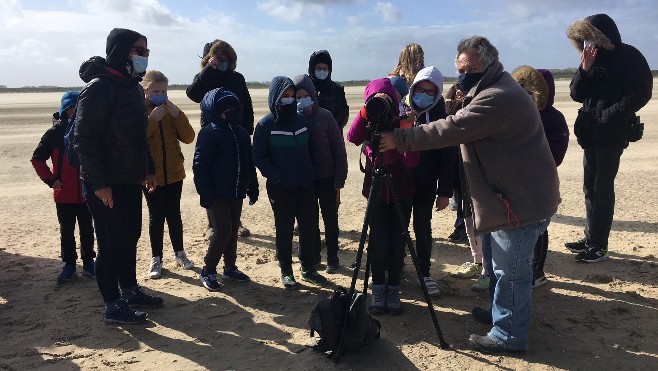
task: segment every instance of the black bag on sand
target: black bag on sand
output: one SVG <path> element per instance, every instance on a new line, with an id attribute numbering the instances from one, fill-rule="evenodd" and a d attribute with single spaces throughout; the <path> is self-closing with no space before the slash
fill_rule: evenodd
<path id="1" fill-rule="evenodd" d="M 331 297 L 322 300 L 313 307 L 309 321 L 310 335 L 318 334 L 320 338 L 316 345 L 312 347 L 314 351 L 323 352 L 331 351 L 330 357 L 337 351 L 345 318 L 345 309 L 350 298 L 347 290 L 342 287 L 337 287 Z M 342 345 L 341 352 L 358 352 L 361 347 L 371 344 L 380 337 L 381 323 L 369 315 L 366 308 L 366 296 L 362 293 L 356 293 L 349 307 L 347 318 L 347 325 Z"/>

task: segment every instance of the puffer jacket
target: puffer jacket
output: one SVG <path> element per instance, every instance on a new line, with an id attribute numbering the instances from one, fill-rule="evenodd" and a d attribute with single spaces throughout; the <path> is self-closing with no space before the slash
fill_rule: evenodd
<path id="1" fill-rule="evenodd" d="M 454 115 L 423 125 L 406 129 L 396 129 L 394 133 L 397 148 L 400 152 L 422 150 L 461 144 L 461 151 L 472 204 L 476 235 L 519 226 L 549 218 L 554 215 L 560 202 L 557 169 L 544 134 L 539 112 L 532 99 L 504 69 L 500 62 L 494 62 L 488 68 L 481 80 L 467 94 L 465 106 Z"/>
<path id="2" fill-rule="evenodd" d="M 317 94 L 318 105 L 332 113 L 341 130 L 346 126 L 349 116 L 349 108 L 345 94 L 344 87 L 332 80 L 332 60 L 328 51 L 324 50 L 313 52 L 309 60 L 308 73 L 314 84 Z M 327 78 L 321 80 L 315 77 L 315 66 L 320 60 L 328 62 L 329 69 Z"/>
<path id="3" fill-rule="evenodd" d="M 184 112 L 179 111 L 179 116 L 175 118 L 171 116 L 167 111 L 159 122 L 149 118 L 147 133 L 151 154 L 155 163 L 156 169 L 156 174 L 158 185 L 165 185 L 175 183 L 185 178 L 184 161 L 184 157 L 180 146 L 180 142 L 187 144 L 192 143 L 195 136 L 195 132 Z M 146 101 L 147 108 L 149 115 L 155 107 L 147 98 Z"/>
<path id="4" fill-rule="evenodd" d="M 82 178 L 91 183 L 95 189 L 110 187 L 114 184 L 141 184 L 148 174 L 155 174 L 155 167 L 149 151 L 147 136 L 148 117 L 143 89 L 139 83 L 142 78 L 127 78 L 107 66 L 103 57 L 94 57 L 82 64 L 79 75 L 87 84 L 81 93 L 78 101 L 74 133 L 74 148 L 80 158 Z"/>
<path id="5" fill-rule="evenodd" d="M 598 147 L 611 148 L 624 148 L 628 147 L 627 132 L 629 126 L 635 119 L 635 113 L 648 103 L 652 95 L 653 79 L 651 71 L 645 57 L 633 46 L 623 43 L 616 25 L 610 17 L 604 14 L 599 14 L 574 22 L 567 30 L 567 34 L 578 51 L 582 52 L 584 40 L 593 41 L 597 48 L 597 55 L 595 61 L 589 71 L 584 71 L 581 65 L 573 76 L 570 86 L 571 99 L 584 104 L 574 126 L 574 133 L 583 149 Z"/>

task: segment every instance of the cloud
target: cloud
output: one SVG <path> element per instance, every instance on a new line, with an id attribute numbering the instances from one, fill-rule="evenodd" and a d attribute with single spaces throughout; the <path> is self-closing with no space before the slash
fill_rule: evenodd
<path id="1" fill-rule="evenodd" d="M 375 7 L 375 13 L 383 17 L 384 22 L 387 23 L 392 24 L 400 22 L 402 19 L 402 15 L 400 11 L 396 6 L 391 3 L 378 2 Z"/>
<path id="2" fill-rule="evenodd" d="M 257 6 L 260 11 L 272 17 L 288 23 L 298 24 L 303 19 L 309 21 L 309 24 L 316 24 L 313 20 L 317 17 L 322 18 L 325 16 L 325 9 L 323 1 L 311 1 L 307 2 L 279 0 L 270 0 L 257 3 Z"/>
<path id="3" fill-rule="evenodd" d="M 115 13 L 122 14 L 146 23 L 166 27 L 179 23 L 182 19 L 173 15 L 168 8 L 156 0 L 91 0 L 89 1 L 81 1 L 80 4 L 88 9 L 91 13 L 98 14 Z"/>

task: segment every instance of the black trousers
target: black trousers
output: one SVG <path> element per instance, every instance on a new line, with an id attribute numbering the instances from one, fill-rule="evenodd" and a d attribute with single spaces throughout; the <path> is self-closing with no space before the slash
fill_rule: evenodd
<path id="1" fill-rule="evenodd" d="M 75 227 L 77 221 L 79 230 L 80 242 L 80 256 L 84 264 L 92 262 L 96 255 L 94 251 L 94 231 L 91 213 L 86 203 L 56 203 L 57 215 L 60 227 L 61 254 L 61 258 L 64 263 L 71 264 L 75 264 L 78 257 L 76 250 Z"/>
<path id="2" fill-rule="evenodd" d="M 112 303 L 120 298 L 119 285 L 123 288 L 129 288 L 137 285 L 136 274 L 136 260 L 137 244 L 141 234 L 142 222 L 142 186 L 138 184 L 132 185 L 112 185 L 113 208 L 106 207 L 96 195 L 92 185 L 84 182 L 86 199 L 94 221 L 98 250 L 98 254 L 95 265 L 96 280 L 102 296 L 105 303 Z"/>
<path id="3" fill-rule="evenodd" d="M 403 233 L 407 230 L 412 206 L 412 200 L 400 200 L 401 207 L 404 218 L 404 224 L 401 224 L 395 207 L 393 203 L 386 203 L 378 202 L 374 203 L 374 208 L 370 216 L 370 236 L 368 248 L 370 253 L 373 283 L 374 285 L 386 284 L 385 272 L 388 271 L 388 285 L 393 286 L 399 286 L 401 279 L 401 272 L 405 249 L 405 240 Z"/>
<path id="4" fill-rule="evenodd" d="M 322 215 L 325 229 L 325 238 L 327 250 L 327 263 L 334 263 L 338 262 L 338 240 L 339 236 L 338 215 L 338 205 L 336 202 L 336 192 L 334 184 L 334 177 L 329 178 L 319 179 L 314 182 L 314 189 L 317 200 L 317 204 Z M 318 225 L 316 236 L 314 250 L 314 259 L 315 263 L 319 263 L 321 259 L 321 240 L 319 227 Z"/>
<path id="5" fill-rule="evenodd" d="M 282 273 L 292 274 L 292 245 L 294 222 L 297 218 L 299 229 L 299 258 L 304 269 L 311 269 L 316 264 L 313 257 L 315 246 L 315 241 L 318 224 L 316 201 L 313 185 L 290 188 L 272 185 L 268 182 L 266 186 L 268 195 L 274 215 L 276 234 L 275 240 L 277 257 Z"/>
<path id="6" fill-rule="evenodd" d="M 182 194 L 183 181 L 181 181 L 157 187 L 153 193 L 149 193 L 144 187 L 143 192 L 145 196 L 149 212 L 149 234 L 152 253 L 152 257 L 163 257 L 163 252 L 164 224 L 166 219 L 170 240 L 175 253 L 183 250 L 183 230 L 180 207 L 181 194 Z"/>
<path id="7" fill-rule="evenodd" d="M 240 221 L 243 199 L 233 199 L 223 198 L 214 200 L 213 205 L 209 210 L 212 215 L 210 219 L 212 226 L 212 231 L 209 237 L 209 246 L 204 261 L 206 270 L 215 271 L 222 256 L 224 257 L 224 268 L 232 268 L 236 266 L 238 229 Z"/>
<path id="8" fill-rule="evenodd" d="M 434 185 L 416 185 L 416 191 L 413 198 L 413 226 L 415 237 L 417 254 L 422 275 L 425 277 L 429 276 L 430 265 L 430 261 L 432 250 L 432 229 L 431 222 L 433 214 L 433 209 L 436 197 L 436 190 Z"/>
<path id="9" fill-rule="evenodd" d="M 547 255 L 548 249 L 549 243 L 548 245 L 549 238 L 548 229 L 542 234 L 540 234 L 535 245 L 534 250 L 532 261 L 533 272 L 536 276 L 544 273 L 544 267 Z"/>
<path id="10" fill-rule="evenodd" d="M 585 149 L 583 162 L 584 166 L 584 189 L 586 212 L 585 236 L 590 241 L 591 245 L 602 248 L 607 249 L 609 236 L 613 219 L 615 202 L 614 182 L 620 165 L 620 158 L 624 149 L 593 148 L 595 149 Z"/>

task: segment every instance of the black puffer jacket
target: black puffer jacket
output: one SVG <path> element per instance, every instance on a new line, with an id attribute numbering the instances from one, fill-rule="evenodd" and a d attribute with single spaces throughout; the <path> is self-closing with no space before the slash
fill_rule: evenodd
<path id="1" fill-rule="evenodd" d="M 107 66 L 104 57 L 93 57 L 80 66 L 80 77 L 88 83 L 81 93 L 78 102 L 74 135 L 74 147 L 80 158 L 82 178 L 93 185 L 95 189 L 110 187 L 114 184 L 141 184 L 145 179 L 147 174 L 155 174 L 155 167 L 149 152 L 147 137 L 148 118 L 143 89 L 139 83 L 141 79 L 124 77 Z"/>
<path id="2" fill-rule="evenodd" d="M 602 147 L 611 148 L 624 148 L 628 146 L 626 133 L 629 125 L 635 118 L 635 113 L 648 103 L 652 95 L 653 78 L 645 57 L 634 47 L 623 43 L 616 25 L 610 17 L 604 14 L 599 14 L 574 22 L 567 30 L 567 34 L 576 48 L 582 52 L 584 40 L 592 41 L 597 45 L 598 51 L 594 64 L 589 71 L 584 71 L 581 66 L 574 75 L 570 85 L 571 99 L 584 104 L 574 126 L 574 132 L 578 139 L 578 143 L 584 148 Z"/>
<path id="3" fill-rule="evenodd" d="M 345 127 L 349 117 L 349 107 L 346 100 L 344 87 L 331 79 L 332 67 L 332 59 L 327 50 L 320 50 L 313 53 L 309 60 L 309 64 L 308 73 L 312 80 L 317 93 L 317 100 L 319 106 L 331 112 L 341 129 Z M 315 65 L 319 63 L 326 63 L 329 67 L 329 75 L 323 80 L 318 79 L 315 75 Z"/>

